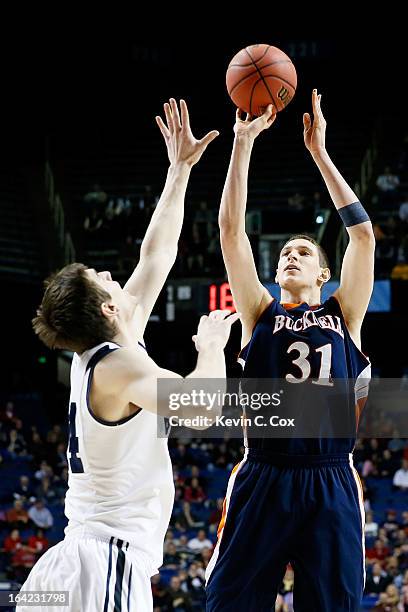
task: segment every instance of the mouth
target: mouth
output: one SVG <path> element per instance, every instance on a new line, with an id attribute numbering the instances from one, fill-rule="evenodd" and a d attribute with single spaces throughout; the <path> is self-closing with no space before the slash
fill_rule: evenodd
<path id="1" fill-rule="evenodd" d="M 284 268 L 284 271 L 293 270 L 301 271 L 300 270 L 300 268 L 292 264 L 289 265 Z"/>

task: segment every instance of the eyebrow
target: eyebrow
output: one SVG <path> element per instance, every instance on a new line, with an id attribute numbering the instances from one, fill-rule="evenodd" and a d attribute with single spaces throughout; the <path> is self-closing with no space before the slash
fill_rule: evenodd
<path id="1" fill-rule="evenodd" d="M 306 246 L 302 245 L 300 245 L 300 246 L 293 247 L 298 250 L 306 250 L 311 253 L 313 253 L 313 250 Z M 290 249 L 290 247 L 284 247 L 281 252 L 281 255 L 285 253 L 286 251 Z"/>

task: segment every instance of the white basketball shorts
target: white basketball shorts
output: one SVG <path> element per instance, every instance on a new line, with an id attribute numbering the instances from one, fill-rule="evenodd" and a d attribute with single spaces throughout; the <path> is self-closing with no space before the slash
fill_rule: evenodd
<path id="1" fill-rule="evenodd" d="M 69 591 L 69 605 L 65 607 L 43 605 L 38 608 L 21 604 L 16 607 L 16 612 L 31 612 L 36 609 L 47 612 L 152 612 L 153 606 L 149 571 L 141 560 L 140 552 L 133 549 L 127 542 L 113 537 L 108 540 L 92 535 L 70 536 L 52 547 L 41 556 L 31 571 L 20 592 L 27 591 Z"/>

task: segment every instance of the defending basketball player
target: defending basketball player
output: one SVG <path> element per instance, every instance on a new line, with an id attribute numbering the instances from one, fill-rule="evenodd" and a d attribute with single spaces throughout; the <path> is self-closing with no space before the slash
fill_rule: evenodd
<path id="1" fill-rule="evenodd" d="M 139 263 L 123 289 L 111 277 L 109 272 L 97 272 L 80 264 L 68 265 L 48 280 L 38 315 L 33 321 L 34 329 L 44 343 L 51 348 L 64 348 L 75 352 L 72 363 L 69 420 L 69 488 L 66 495 L 65 512 L 68 519 L 64 540 L 45 553 L 34 567 L 23 587 L 25 591 L 68 591 L 70 612 L 106 612 L 114 610 L 139 610 L 145 612 L 153 609 L 150 578 L 162 563 L 163 543 L 173 507 L 174 485 L 166 438 L 160 435 L 165 428 L 165 417 L 170 415 L 168 401 L 158 396 L 157 379 L 167 378 L 174 392 L 182 392 L 185 378 L 159 367 L 148 355 L 143 345 L 143 334 L 152 309 L 175 260 L 183 218 L 184 197 L 191 169 L 217 134 L 214 130 L 198 141 L 191 132 L 187 107 L 184 101 L 180 102 L 181 117 L 175 99 L 164 106 L 166 121 L 156 118 L 167 147 L 170 164 L 164 189 L 143 241 Z M 217 311 L 201 319 L 194 341 L 198 352 L 197 367 L 187 378 L 225 378 L 224 348 L 236 315 L 227 318 L 227 311 Z M 199 408 L 187 405 L 180 409 L 178 416 L 195 416 Z M 203 406 L 207 417 L 214 417 L 217 411 L 212 414 Z"/>
<path id="2" fill-rule="evenodd" d="M 234 470 L 229 481 L 217 545 L 207 571 L 207 612 L 256 612 L 273 609 L 277 593 L 289 561 L 294 569 L 294 607 L 297 612 L 341 612 L 358 610 L 364 586 L 364 512 L 361 488 L 351 459 L 356 437 L 282 438 L 269 439 L 260 431 L 246 435 L 246 452 L 243 460 Z M 317 390 L 323 370 L 327 379 L 347 379 L 353 387 L 353 400 L 344 399 L 344 410 L 355 417 L 365 402 L 370 374 L 370 361 L 360 350 L 360 330 L 372 293 L 375 243 L 370 219 L 357 197 L 332 162 L 325 146 L 326 123 L 320 105 L 321 96 L 312 90 L 313 121 L 307 112 L 303 119 L 305 144 L 322 175 L 334 204 L 348 232 L 349 240 L 342 264 L 340 285 L 329 299 L 321 303 L 321 289 L 331 276 L 325 251 L 307 235 L 292 236 L 280 251 L 275 280 L 281 288 L 281 300 L 274 300 L 259 280 L 245 226 L 248 169 L 253 145 L 257 136 L 275 122 L 271 104 L 257 120 L 243 119 L 238 110 L 233 149 L 219 214 L 222 250 L 235 303 L 241 314 L 243 327 L 241 356 L 245 378 L 283 379 L 297 387 L 301 402 L 302 386 L 313 382 Z"/>

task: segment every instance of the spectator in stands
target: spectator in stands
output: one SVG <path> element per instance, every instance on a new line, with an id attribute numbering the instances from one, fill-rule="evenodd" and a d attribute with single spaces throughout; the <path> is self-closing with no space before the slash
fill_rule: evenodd
<path id="1" fill-rule="evenodd" d="M 383 174 L 379 175 L 376 180 L 376 184 L 380 197 L 380 204 L 387 205 L 394 205 L 396 201 L 396 196 L 400 181 L 398 176 L 392 173 L 390 166 L 386 166 Z"/>
<path id="2" fill-rule="evenodd" d="M 205 548 L 209 548 L 212 549 L 213 545 L 211 541 L 207 538 L 206 533 L 204 529 L 200 529 L 197 534 L 197 536 L 189 541 L 188 544 L 189 548 L 194 551 L 201 551 Z"/>
<path id="3" fill-rule="evenodd" d="M 403 459 L 400 469 L 395 472 L 393 479 L 393 485 L 398 488 L 402 491 L 407 491 L 408 487 L 408 459 Z"/>
<path id="4" fill-rule="evenodd" d="M 210 547 L 206 548 L 203 548 L 197 556 L 197 560 L 201 563 L 204 569 L 206 569 L 211 559 L 213 552 L 213 547 L 209 548 Z"/>
<path id="5" fill-rule="evenodd" d="M 17 550 L 23 546 L 19 531 L 18 529 L 13 529 L 8 536 L 7 535 L 4 541 L 4 549 L 6 553 L 13 553 Z"/>
<path id="6" fill-rule="evenodd" d="M 190 503 L 185 500 L 182 504 L 182 509 L 183 513 L 182 518 L 184 518 L 185 524 L 187 528 L 196 528 L 203 527 L 204 523 L 198 518 L 194 512 Z M 176 523 L 177 530 L 179 528 Z"/>
<path id="7" fill-rule="evenodd" d="M 208 520 L 209 528 L 209 533 L 216 533 L 220 522 L 222 517 L 223 505 L 223 498 L 218 498 L 216 501 L 216 507 L 210 515 Z"/>
<path id="8" fill-rule="evenodd" d="M 402 458 L 402 452 L 407 443 L 405 439 L 401 439 L 398 429 L 394 429 L 392 433 L 393 437 L 388 443 L 387 447 L 391 452 L 394 458 Z"/>
<path id="9" fill-rule="evenodd" d="M 399 217 L 402 222 L 408 226 L 408 194 L 405 194 L 399 207 L 399 212 L 398 210 Z"/>
<path id="10" fill-rule="evenodd" d="M 402 521 L 401 526 L 405 531 L 405 532 L 408 537 L 408 511 L 403 511 L 402 514 Z"/>
<path id="11" fill-rule="evenodd" d="M 45 477 L 47 477 L 47 476 L 51 478 L 53 475 L 53 471 L 51 467 L 46 460 L 42 460 L 44 461 L 41 461 L 39 469 L 36 471 L 34 475 L 36 479 L 40 481 Z"/>
<path id="12" fill-rule="evenodd" d="M 396 466 L 395 461 L 389 449 L 385 449 L 382 454 L 382 456 L 378 463 L 378 472 L 379 476 L 384 477 L 391 477 L 395 472 Z"/>
<path id="13" fill-rule="evenodd" d="M 29 520 L 29 516 L 23 505 L 23 501 L 17 498 L 14 502 L 13 508 L 7 511 L 6 515 L 8 523 L 14 527 L 23 529 L 28 526 Z"/>
<path id="14" fill-rule="evenodd" d="M 99 233 L 103 226 L 103 218 L 100 212 L 94 207 L 90 212 L 85 218 L 84 222 L 83 227 L 85 231 L 88 236 L 95 235 Z"/>
<path id="15" fill-rule="evenodd" d="M 275 604 L 275 609 L 274 607 L 275 612 L 289 612 L 288 606 L 287 605 L 284 600 L 282 595 L 278 593 Z"/>
<path id="16" fill-rule="evenodd" d="M 172 576 L 169 584 L 168 593 L 170 597 L 171 605 L 170 610 L 180 610 L 180 612 L 188 612 L 193 610 L 191 599 L 188 594 L 184 592 L 181 588 L 180 579 L 178 576 Z"/>
<path id="17" fill-rule="evenodd" d="M 23 456 L 27 454 L 27 446 L 23 436 L 16 429 L 12 429 L 9 434 L 9 443 L 7 449 L 10 455 L 13 459 L 19 456 Z"/>
<path id="18" fill-rule="evenodd" d="M 379 276 L 389 276 L 391 271 L 397 260 L 398 252 L 398 241 L 395 232 L 395 219 L 390 216 L 385 222 L 379 223 L 378 222 L 373 225 L 373 230 L 376 241 L 375 257 L 376 273 Z"/>
<path id="19" fill-rule="evenodd" d="M 28 441 L 28 449 L 29 455 L 33 458 L 38 462 L 44 459 L 46 454 L 45 446 L 41 437 L 38 431 L 34 430 L 31 435 L 31 440 Z"/>
<path id="20" fill-rule="evenodd" d="M 365 588 L 365 593 L 370 595 L 371 594 L 378 594 L 385 590 L 388 585 L 390 584 L 391 580 L 390 576 L 383 570 L 380 563 L 377 562 L 373 564 L 371 572 L 367 577 Z"/>
<path id="21" fill-rule="evenodd" d="M 192 563 L 188 569 L 187 583 L 189 592 L 191 592 L 192 598 L 195 601 L 204 601 L 205 597 L 205 592 L 204 588 L 205 584 L 205 579 L 202 572 L 199 567 L 197 563 Z"/>
<path id="22" fill-rule="evenodd" d="M 399 524 L 397 520 L 397 513 L 396 511 L 392 509 L 388 509 L 386 512 L 386 516 L 385 520 L 382 524 L 381 527 L 385 529 L 387 534 L 387 536 L 392 533 L 396 531 L 399 527 Z"/>
<path id="23" fill-rule="evenodd" d="M 171 604 L 171 598 L 165 585 L 162 581 L 160 574 L 155 574 L 157 575 L 152 576 L 151 581 L 153 600 L 153 608 L 154 612 L 161 612 L 167 610 L 171 610 L 170 606 Z"/>
<path id="24" fill-rule="evenodd" d="M 40 499 L 35 502 L 33 506 L 29 509 L 28 514 L 29 517 L 37 527 L 44 529 L 50 529 L 53 525 L 53 518 L 51 513 L 45 505 L 43 500 Z"/>
<path id="25" fill-rule="evenodd" d="M 397 589 L 395 585 L 389 584 L 386 588 L 385 593 L 381 593 L 378 601 L 375 606 L 374 610 L 377 612 L 401 612 L 400 603 L 400 596 Z"/>
<path id="26" fill-rule="evenodd" d="M 408 569 L 407 569 L 404 574 L 402 583 L 401 592 L 401 601 L 404 606 L 403 610 L 406 612 L 408 611 Z"/>
<path id="27" fill-rule="evenodd" d="M 188 535 L 184 534 L 180 536 L 178 544 L 176 545 L 176 549 L 182 560 L 183 566 L 188 566 L 190 562 L 192 562 L 196 556 L 194 551 L 191 550 L 188 546 Z"/>
<path id="28" fill-rule="evenodd" d="M 373 547 L 366 550 L 367 563 L 383 562 L 390 553 L 390 548 L 383 543 L 380 539 L 376 539 Z"/>
<path id="29" fill-rule="evenodd" d="M 41 482 L 36 489 L 36 497 L 44 500 L 48 502 L 48 503 L 54 501 L 57 496 L 56 492 L 52 486 L 50 478 L 46 476 L 42 478 Z"/>
<path id="30" fill-rule="evenodd" d="M 34 495 L 34 490 L 27 475 L 21 475 L 19 481 L 19 485 L 15 489 L 13 493 L 13 498 L 21 500 L 24 502 L 30 500 Z"/>
<path id="31" fill-rule="evenodd" d="M 206 498 L 204 491 L 200 485 L 197 478 L 191 478 L 191 485 L 186 487 L 184 495 L 184 500 L 190 503 L 202 503 Z"/>
<path id="32" fill-rule="evenodd" d="M 62 470 L 68 465 L 67 462 L 67 454 L 66 456 L 67 449 L 66 445 L 64 442 L 60 442 L 57 446 L 56 453 L 56 462 L 55 466 L 54 466 L 58 474 L 61 474 Z"/>
<path id="33" fill-rule="evenodd" d="M 31 550 L 36 553 L 38 557 L 42 554 L 47 550 L 49 546 L 49 542 L 47 538 L 46 538 L 42 529 L 37 529 L 35 535 L 30 536 L 28 540 L 28 545 Z"/>
<path id="34" fill-rule="evenodd" d="M 173 544 L 177 547 L 179 540 L 174 537 L 174 533 L 172 529 L 168 529 L 166 533 L 163 550 L 166 552 L 168 551 L 168 545 Z"/>
<path id="35" fill-rule="evenodd" d="M 98 208 L 102 209 L 106 203 L 108 197 L 105 191 L 101 187 L 98 183 L 95 183 L 88 192 L 84 195 L 84 201 L 88 209 L 96 208 L 97 210 Z"/>
<path id="36" fill-rule="evenodd" d="M 305 197 L 297 191 L 296 193 L 288 198 L 288 202 L 289 210 L 296 211 L 303 211 L 305 206 Z"/>
<path id="37" fill-rule="evenodd" d="M 12 566 L 15 579 L 19 582 L 24 582 L 36 561 L 36 555 L 32 552 L 28 546 L 23 545 L 19 548 L 12 554 L 11 561 L 11 566 Z"/>
<path id="38" fill-rule="evenodd" d="M 176 569 L 182 564 L 182 560 L 180 555 L 177 551 L 175 544 L 170 541 L 167 545 L 165 554 L 164 555 L 163 566 L 172 569 Z"/>
<path id="39" fill-rule="evenodd" d="M 373 514 L 370 510 L 366 514 L 365 529 L 365 533 L 366 537 L 377 537 L 378 533 L 378 529 L 379 527 L 378 523 L 373 520 Z"/>
<path id="40" fill-rule="evenodd" d="M 4 431 L 9 431 L 15 427 L 15 422 L 17 418 L 14 413 L 14 404 L 12 401 L 8 401 L 5 406 L 4 409 L 0 410 L 0 422 L 4 427 Z"/>

